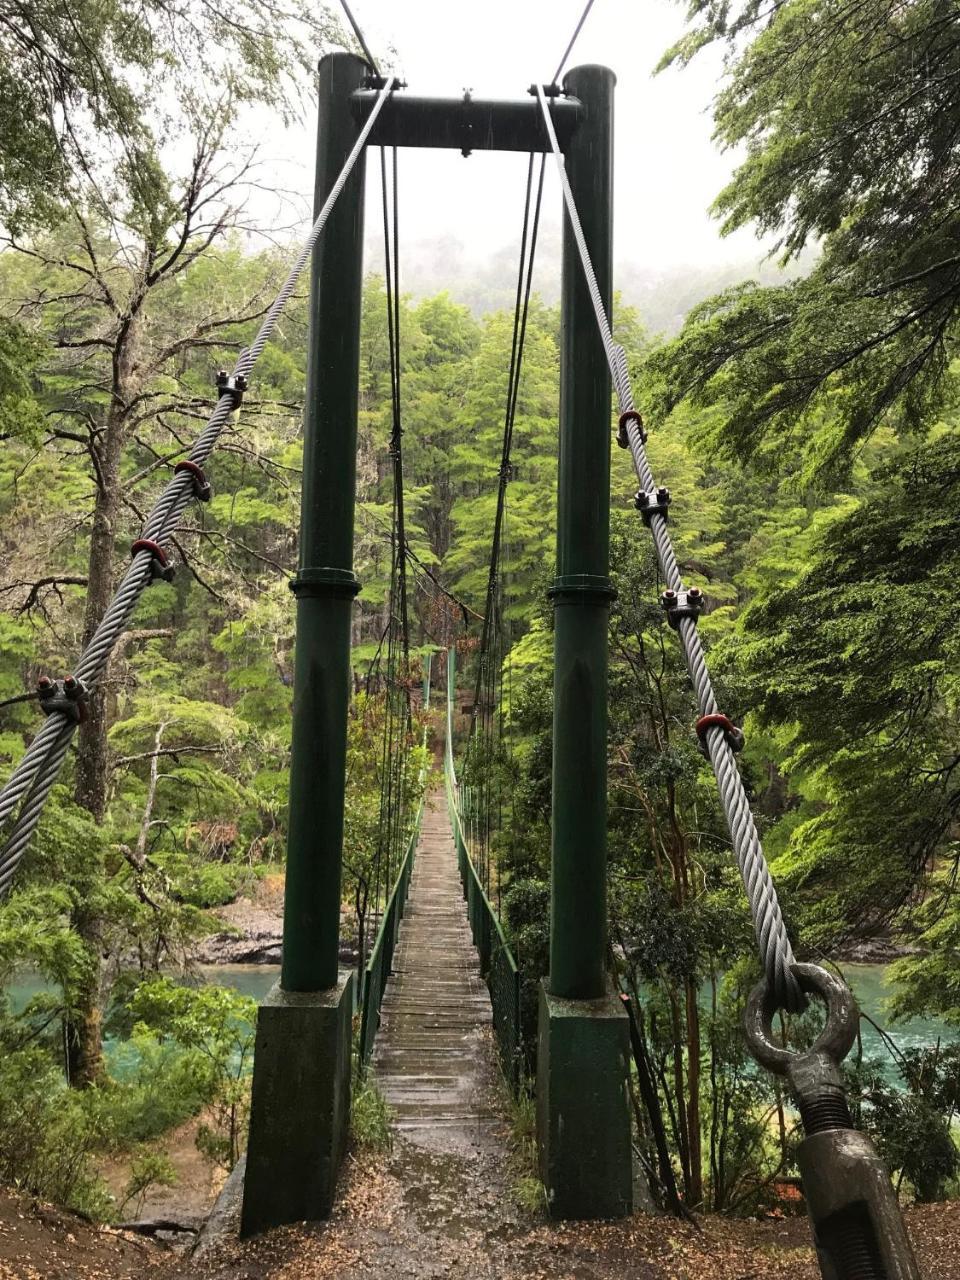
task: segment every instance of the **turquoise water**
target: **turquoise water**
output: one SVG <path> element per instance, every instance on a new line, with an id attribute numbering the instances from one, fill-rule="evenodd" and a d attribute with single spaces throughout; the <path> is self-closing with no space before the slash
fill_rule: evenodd
<path id="1" fill-rule="evenodd" d="M 844 967 L 844 975 L 854 990 L 862 1010 L 881 1026 L 899 1050 L 930 1046 L 941 1040 L 948 1042 L 958 1039 L 958 1030 L 935 1018 L 919 1018 L 895 1024 L 889 1020 L 884 1006 L 891 993 L 884 965 L 852 964 Z M 227 965 L 203 967 L 199 972 L 205 981 L 230 987 L 260 1002 L 279 977 L 279 965 Z M 883 1059 L 890 1064 L 891 1079 L 896 1072 L 891 1056 L 880 1035 L 870 1024 L 865 1021 L 861 1023 L 864 1055 Z M 14 1009 L 21 1009 L 32 996 L 45 990 L 45 984 L 35 975 L 24 975 L 8 990 Z M 108 1057 L 116 1060 L 116 1068 L 130 1068 L 123 1043 L 107 1042 Z"/>

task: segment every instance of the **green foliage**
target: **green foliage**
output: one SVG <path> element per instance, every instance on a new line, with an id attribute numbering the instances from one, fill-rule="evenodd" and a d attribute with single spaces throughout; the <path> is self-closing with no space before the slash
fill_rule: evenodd
<path id="1" fill-rule="evenodd" d="M 212 986 L 192 988 L 179 985 L 166 978 L 157 978 L 138 986 L 130 1001 L 130 1014 L 156 1035 L 161 1046 L 170 1041 L 183 1051 L 185 1069 L 190 1072 L 208 1117 L 198 1130 L 197 1145 L 205 1155 L 230 1170 L 237 1163 L 245 1140 L 249 1105 L 249 1076 L 252 1065 L 253 1028 L 256 1015 L 256 1002 L 227 988 Z"/>
<path id="2" fill-rule="evenodd" d="M 135 1154 L 131 1162 L 129 1179 L 124 1188 L 122 1198 L 118 1206 L 118 1215 L 122 1216 L 130 1202 L 135 1201 L 134 1218 L 139 1217 L 148 1192 L 154 1186 L 175 1186 L 177 1179 L 176 1171 L 170 1159 L 165 1153 L 144 1149 Z"/>
<path id="3" fill-rule="evenodd" d="M 500 1095 L 508 1116 L 509 1128 L 511 1187 L 514 1196 L 521 1209 L 530 1214 L 543 1214 L 547 1209 L 546 1189 L 539 1175 L 536 1127 L 536 1102 L 532 1091 L 524 1084 L 516 1094 L 505 1082 Z"/>
<path id="4" fill-rule="evenodd" d="M 955 1191 L 960 1165 L 960 1154 L 951 1131 L 960 1103 L 960 1045 L 936 1045 L 926 1049 L 910 1049 L 897 1056 L 901 1082 L 892 1087 L 874 1062 L 858 1064 L 849 1071 L 851 1089 L 859 1098 L 857 1120 L 871 1133 L 898 1186 L 906 1180 L 918 1202 L 936 1201 Z"/>
<path id="5" fill-rule="evenodd" d="M 958 152 L 956 129 L 958 52 L 956 10 L 945 0 L 921 0 L 905 9 L 882 0 L 856 6 L 793 0 L 766 9 L 751 0 L 732 5 L 693 0 L 688 9 L 693 28 L 664 61 L 686 61 L 710 40 L 728 41 L 727 81 L 715 104 L 716 135 L 724 145 L 745 148 L 745 157 L 715 205 L 727 231 L 752 223 L 762 232 L 776 233 L 786 258 L 795 257 L 812 239 L 821 241 L 821 258 L 806 278 L 779 287 L 739 286 L 693 310 L 678 340 L 654 355 L 649 368 L 658 384 L 653 399 L 661 412 L 685 399 L 704 410 L 702 433 L 731 457 L 760 456 L 775 468 L 785 449 L 802 451 L 808 476 L 823 481 L 844 471 L 856 446 L 884 420 L 905 431 L 919 430 L 957 401 L 957 379 L 950 366 L 960 293 L 956 251 L 959 218 L 951 196 Z"/>
<path id="6" fill-rule="evenodd" d="M 351 1096 L 350 1134 L 353 1145 L 361 1150 L 384 1151 L 392 1148 L 391 1111 L 370 1072 L 364 1071 L 355 1082 Z"/>
<path id="7" fill-rule="evenodd" d="M 98 1219 L 110 1214 L 109 1195 L 94 1169 L 94 1155 L 104 1137 L 86 1098 L 70 1091 L 41 1048 L 33 1047 L 0 1054 L 0 1181 Z"/>
<path id="8" fill-rule="evenodd" d="M 811 542 L 807 566 L 792 585 L 765 595 L 746 612 L 735 658 L 762 725 L 777 727 L 798 787 L 810 795 L 778 861 L 778 870 L 801 894 L 809 937 L 823 944 L 849 933 L 879 926 L 906 900 L 933 856 L 952 856 L 952 822 L 960 799 L 952 776 L 960 748 L 955 718 L 957 650 L 950 614 L 935 603 L 950 598 L 960 518 L 960 442 L 955 431 L 938 430 L 922 445 L 901 453 L 878 471 L 862 504 L 828 524 Z M 921 935 L 927 920 L 943 942 L 951 925 L 927 912 L 914 925 Z"/>
<path id="9" fill-rule="evenodd" d="M 162 218 L 167 194 L 160 161 L 162 147 L 184 118 L 196 118 L 206 103 L 264 103 L 289 111 L 297 99 L 296 72 L 314 63 L 318 43 L 335 30 L 326 11 L 296 6 L 279 26 L 257 3 L 242 3 L 232 22 L 223 24 L 213 10 L 202 7 L 190 16 L 161 0 L 142 6 L 118 0 L 106 4 L 72 0 L 68 9 L 42 0 L 32 0 L 3 29 L 0 45 L 0 221 L 16 233 L 36 222 L 54 223 L 57 211 L 81 191 L 83 176 L 93 177 L 100 203 L 110 200 L 117 180 L 129 190 L 128 226 Z M 225 56 L 210 56 L 215 47 Z"/>

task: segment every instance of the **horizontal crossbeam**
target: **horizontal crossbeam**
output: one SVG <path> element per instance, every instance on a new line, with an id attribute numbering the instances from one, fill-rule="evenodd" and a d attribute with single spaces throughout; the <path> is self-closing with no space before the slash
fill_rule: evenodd
<path id="1" fill-rule="evenodd" d="M 537 100 L 533 98 L 516 100 L 475 99 L 467 95 L 461 98 L 433 98 L 394 92 L 383 108 L 368 138 L 371 145 L 456 149 L 466 153 L 476 150 L 531 152 L 549 152 L 551 144 Z M 582 104 L 573 97 L 551 98 L 551 113 L 560 147 L 564 150 L 583 114 Z M 352 109 L 358 122 L 364 123 L 377 100 L 378 92 L 372 89 L 360 89 L 352 94 Z"/>

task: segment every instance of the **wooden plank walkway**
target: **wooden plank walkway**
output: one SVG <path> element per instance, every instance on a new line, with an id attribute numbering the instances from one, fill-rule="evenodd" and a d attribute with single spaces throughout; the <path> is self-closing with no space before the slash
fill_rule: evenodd
<path id="1" fill-rule="evenodd" d="M 394 1126 L 406 1139 L 436 1152 L 465 1153 L 487 1144 L 492 1127 L 502 1122 L 494 1097 L 496 1076 L 489 994 L 480 974 L 478 958 L 471 937 L 442 787 L 428 796 L 392 975 L 387 986 L 373 1060 L 378 1084 L 393 1112 Z"/>

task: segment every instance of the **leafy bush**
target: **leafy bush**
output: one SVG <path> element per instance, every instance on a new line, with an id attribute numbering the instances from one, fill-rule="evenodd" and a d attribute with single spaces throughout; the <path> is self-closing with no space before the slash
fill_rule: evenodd
<path id="1" fill-rule="evenodd" d="M 30 1048 L 0 1056 L 0 1182 L 12 1185 L 96 1219 L 110 1217 L 113 1202 L 93 1166 L 93 1154 L 103 1145 L 102 1117 L 87 1095 L 71 1091 L 42 1049 Z"/>
<path id="2" fill-rule="evenodd" d="M 194 1113 L 206 1106 L 207 1115 L 198 1132 L 197 1143 L 202 1153 L 231 1170 L 241 1154 L 249 1110 L 249 1083 L 257 1002 L 225 987 L 211 986 L 193 988 L 180 985 L 167 978 L 157 977 L 141 984 L 130 999 L 130 1012 L 141 1021 L 134 1034 L 152 1033 L 161 1047 L 175 1045 L 182 1053 L 177 1065 L 182 1073 L 184 1102 L 189 1098 Z"/>
<path id="3" fill-rule="evenodd" d="M 872 1135 L 899 1188 L 904 1179 L 912 1186 L 917 1201 L 930 1202 L 945 1199 L 960 1172 L 960 1155 L 951 1130 L 960 1102 L 960 1044 L 906 1050 L 899 1059 L 902 1086 L 893 1086 L 885 1079 L 877 1063 L 870 1062 L 851 1072 L 852 1087 L 860 1094 L 859 1121 Z"/>

